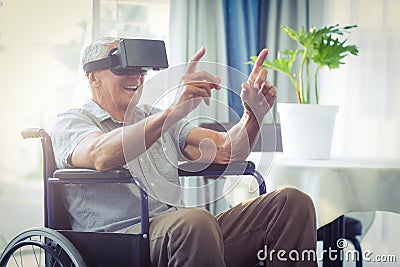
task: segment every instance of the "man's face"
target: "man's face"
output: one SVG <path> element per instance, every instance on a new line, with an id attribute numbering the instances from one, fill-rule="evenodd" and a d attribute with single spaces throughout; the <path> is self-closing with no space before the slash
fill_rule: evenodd
<path id="1" fill-rule="evenodd" d="M 125 112 L 130 104 L 129 108 L 136 106 L 140 99 L 142 92 L 144 77 L 138 72 L 133 72 L 122 76 L 116 75 L 108 69 L 95 72 L 96 78 L 98 82 L 98 88 L 94 88 L 93 100 L 101 106 L 107 111 L 111 113 L 116 112 L 120 113 Z M 118 42 L 109 48 L 111 49 L 118 46 Z"/>

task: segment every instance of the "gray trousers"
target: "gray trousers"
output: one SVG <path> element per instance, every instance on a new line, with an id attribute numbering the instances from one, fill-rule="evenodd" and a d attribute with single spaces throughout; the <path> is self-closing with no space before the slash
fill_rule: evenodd
<path id="1" fill-rule="evenodd" d="M 315 258 L 316 240 L 316 220 L 313 202 L 307 195 L 293 188 L 284 188 L 259 197 L 240 204 L 216 216 L 202 209 L 184 209 L 160 215 L 150 219 L 150 238 L 151 260 L 153 266 L 194 267 L 198 266 L 215 267 L 232 266 L 244 267 L 249 266 L 253 267 L 261 259 L 265 259 L 268 266 L 317 266 Z M 127 232 L 137 232 L 138 228 L 134 227 Z"/>

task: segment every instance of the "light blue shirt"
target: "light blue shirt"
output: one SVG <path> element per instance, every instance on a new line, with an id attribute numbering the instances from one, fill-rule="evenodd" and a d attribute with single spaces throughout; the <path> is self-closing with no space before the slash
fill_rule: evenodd
<path id="1" fill-rule="evenodd" d="M 92 185 L 67 185 L 64 191 L 66 208 L 70 215 L 72 229 L 80 231 L 98 231 L 121 232 L 140 222 L 139 191 L 135 185 L 119 184 L 96 184 Z M 180 153 L 185 145 L 186 136 L 195 125 L 182 120 L 167 130 L 156 143 L 151 146 L 148 150 L 137 158 L 127 163 L 132 175 L 136 176 L 148 186 L 150 217 L 178 209 L 170 206 L 179 206 L 182 202 L 177 166 Z M 53 147 L 58 168 L 73 168 L 71 161 L 71 156 L 75 148 L 83 138 L 94 132 L 106 133 L 124 125 L 120 122 L 116 121 L 109 114 L 90 99 L 82 108 L 68 110 L 58 115 L 52 134 Z M 135 107 L 133 119 L 137 122 L 159 111 L 152 109 L 147 105 Z"/>

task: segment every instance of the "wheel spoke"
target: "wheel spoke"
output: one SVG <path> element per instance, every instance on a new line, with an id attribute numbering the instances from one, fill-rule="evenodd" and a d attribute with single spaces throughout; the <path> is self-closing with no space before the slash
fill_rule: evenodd
<path id="1" fill-rule="evenodd" d="M 19 265 L 14 255 L 14 253 L 12 256 L 17 266 L 19 266 Z"/>
<path id="2" fill-rule="evenodd" d="M 39 254 L 40 258 L 40 265 L 41 263 L 42 257 L 41 253 L 42 255 L 42 250 L 40 250 L 40 256 Z M 42 236 L 39 236 L 39 241 L 43 243 Z"/>
<path id="3" fill-rule="evenodd" d="M 34 246 L 32 244 L 31 248 L 32 246 L 33 253 L 38 267 L 40 267 L 40 262 L 39 264 L 38 260 L 35 250 Z M 41 251 L 41 249 L 38 250 Z"/>
<path id="4" fill-rule="evenodd" d="M 22 249 L 19 249 L 20 257 L 21 266 L 23 266 L 22 257 Z"/>

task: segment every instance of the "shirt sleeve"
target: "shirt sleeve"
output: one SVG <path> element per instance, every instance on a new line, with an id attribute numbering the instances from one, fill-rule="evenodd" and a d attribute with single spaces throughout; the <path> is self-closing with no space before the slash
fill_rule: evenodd
<path id="1" fill-rule="evenodd" d="M 98 122 L 95 116 L 82 109 L 72 109 L 58 115 L 52 130 L 52 142 L 56 163 L 58 168 L 72 168 L 71 159 L 72 154 L 77 145 L 88 135 L 94 132 L 102 132 L 100 122 Z"/>
<path id="2" fill-rule="evenodd" d="M 183 119 L 176 123 L 172 129 L 173 131 L 173 136 L 177 137 L 176 142 L 177 140 L 176 146 L 179 147 L 180 151 L 182 152 L 186 144 L 186 139 L 188 134 L 193 128 L 197 127 L 196 125 L 189 120 L 185 119 Z"/>

